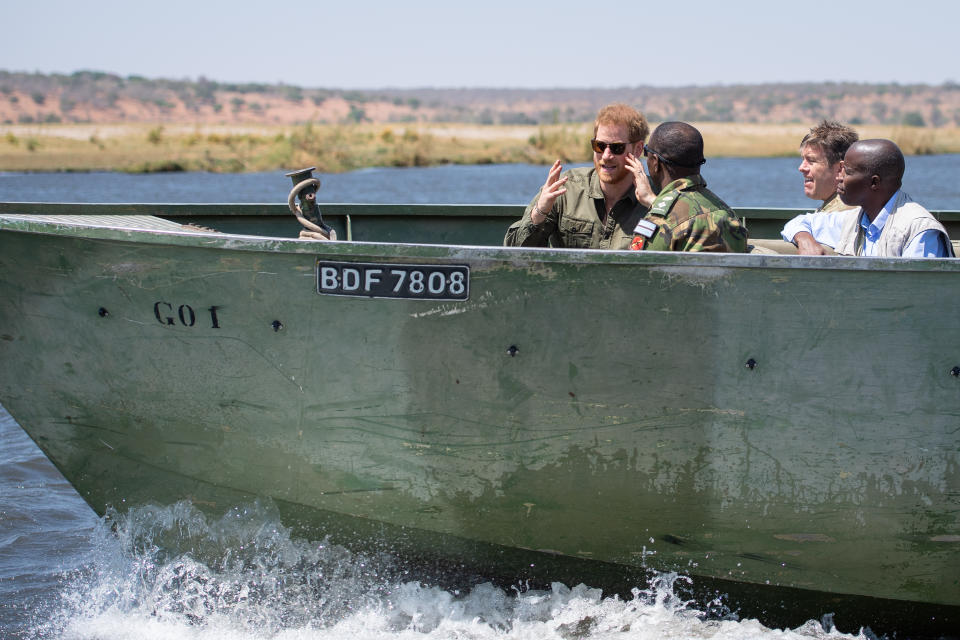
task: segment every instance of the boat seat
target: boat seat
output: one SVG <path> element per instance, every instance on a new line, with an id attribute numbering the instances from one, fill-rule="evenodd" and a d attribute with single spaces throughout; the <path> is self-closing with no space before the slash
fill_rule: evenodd
<path id="1" fill-rule="evenodd" d="M 75 226 L 118 228 L 136 230 L 161 231 L 189 231 L 218 233 L 214 230 L 191 224 L 181 224 L 156 216 L 144 215 L 54 215 L 12 214 L 0 214 L 0 218 L 7 219 L 42 222 Z"/>

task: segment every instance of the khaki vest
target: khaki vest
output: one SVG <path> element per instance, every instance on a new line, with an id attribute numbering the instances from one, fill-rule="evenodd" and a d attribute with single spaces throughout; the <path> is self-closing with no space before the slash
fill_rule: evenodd
<path id="1" fill-rule="evenodd" d="M 894 211 L 889 215 L 876 244 L 876 255 L 884 257 L 899 257 L 911 240 L 924 231 L 935 230 L 942 234 L 950 257 L 954 257 L 953 247 L 944 226 L 933 217 L 931 213 L 914 201 L 904 191 L 899 191 L 894 203 Z M 835 250 L 839 255 L 856 255 L 857 236 L 860 231 L 861 211 L 859 207 L 852 210 L 845 221 L 838 244 Z"/>

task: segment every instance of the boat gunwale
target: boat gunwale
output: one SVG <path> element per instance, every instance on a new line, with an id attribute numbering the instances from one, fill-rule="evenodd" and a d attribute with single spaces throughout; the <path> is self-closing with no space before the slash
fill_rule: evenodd
<path id="1" fill-rule="evenodd" d="M 189 230 L 155 230 L 85 224 L 79 215 L 76 223 L 31 220 L 32 214 L 5 215 L 0 212 L 0 232 L 4 231 L 147 244 L 224 250 L 317 255 L 374 261 L 432 260 L 505 262 L 517 266 L 536 264 L 594 264 L 657 267 L 801 269 L 859 271 L 960 272 L 960 261 L 941 258 L 901 258 L 838 256 L 815 256 L 776 254 L 737 254 L 733 253 L 632 251 L 531 247 L 511 247 L 479 245 L 346 241 L 326 242 L 307 239 Z"/>
<path id="2" fill-rule="evenodd" d="M 287 205 L 275 203 L 119 203 L 17 201 L 13 202 L 0 202 L 0 213 L 38 215 L 42 214 L 69 215 L 86 215 L 94 211 L 99 215 L 152 215 L 168 217 L 207 215 L 238 217 L 255 215 L 285 217 L 291 215 Z M 456 217 L 467 215 L 478 215 L 516 219 L 526 209 L 527 204 L 441 203 L 359 203 L 317 202 L 323 214 L 361 216 L 401 217 L 413 214 L 425 216 Z M 740 216 L 747 219 L 786 220 L 800 214 L 810 213 L 812 209 L 805 207 L 737 207 L 733 210 Z M 960 210 L 931 210 L 935 218 L 942 221 L 960 221 Z"/>

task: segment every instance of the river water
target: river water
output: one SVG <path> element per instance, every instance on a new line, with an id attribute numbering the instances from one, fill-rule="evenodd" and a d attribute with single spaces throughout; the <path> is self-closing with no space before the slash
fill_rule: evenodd
<path id="1" fill-rule="evenodd" d="M 0 173 L 0 201 L 101 202 L 269 202 L 284 203 L 291 183 L 281 172 L 234 174 L 181 173 L 134 175 L 103 173 Z M 373 168 L 341 174 L 321 175 L 319 202 L 505 204 L 526 204 L 546 178 L 546 168 L 532 165 L 486 165 L 482 166 L 447 166 L 428 168 Z M 815 207 L 813 201 L 804 198 L 797 157 L 779 158 L 716 158 L 708 160 L 702 172 L 710 188 L 733 207 L 751 206 L 770 207 Z M 908 157 L 903 188 L 930 210 L 960 209 L 960 154 Z"/>
<path id="2" fill-rule="evenodd" d="M 310 540 L 295 537 L 280 524 L 270 504 L 239 504 L 221 520 L 209 520 L 186 503 L 139 509 L 99 519 L 7 413 L 0 406 L 0 638 L 137 639 L 413 639 L 576 638 L 636 640 L 682 638 L 724 639 L 864 638 L 825 629 L 816 611 L 807 624 L 792 630 L 770 630 L 754 620 L 709 620 L 673 594 L 673 575 L 626 598 L 607 595 L 587 585 L 555 585 L 547 591 L 504 590 L 488 584 L 451 589 L 416 582 L 393 570 L 391 556 L 365 557 L 325 542 L 322 531 Z M 191 174 L 126 175 L 118 174 L 0 174 L 0 201 L 112 202 L 284 202 L 291 184 L 282 172 L 239 175 Z M 522 165 L 369 170 L 322 177 L 320 202 L 471 203 L 525 204 L 545 178 L 546 168 Z M 703 172 L 712 188 L 734 206 L 807 207 L 812 203 L 804 198 L 795 159 L 712 159 Z M 931 209 L 960 209 L 960 155 L 910 158 L 906 187 Z"/>

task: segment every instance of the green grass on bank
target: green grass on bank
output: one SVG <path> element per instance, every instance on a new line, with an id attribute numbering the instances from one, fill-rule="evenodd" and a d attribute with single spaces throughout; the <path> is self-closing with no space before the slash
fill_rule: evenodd
<path id="1" fill-rule="evenodd" d="M 0 171 L 76 171 L 107 170 L 133 172 L 187 171 L 244 172 L 315 166 L 322 172 L 333 173 L 373 166 L 411 167 L 444 164 L 532 163 L 549 164 L 558 156 L 569 162 L 589 160 L 588 133 L 567 128 L 535 131 L 524 137 L 507 128 L 470 128 L 460 137 L 456 127 L 422 127 L 375 125 L 305 125 L 300 127 L 252 128 L 247 130 L 199 128 L 193 131 L 163 126 L 146 127 L 128 126 L 104 136 L 93 125 L 49 125 L 0 129 Z M 90 129 L 85 138 L 78 130 Z"/>
<path id="2" fill-rule="evenodd" d="M 174 171 L 247 172 L 316 166 L 320 172 L 333 173 L 373 166 L 411 167 L 450 164 L 524 163 L 548 165 L 558 158 L 567 163 L 591 161 L 589 142 L 592 125 L 503 126 L 412 124 L 393 125 L 368 123 L 351 125 L 255 126 L 246 127 L 166 125 L 20 125 L 0 127 L 0 171 L 95 171 L 153 172 Z M 700 126 L 705 138 L 707 156 L 796 156 L 798 144 L 807 129 L 804 125 L 758 125 L 727 123 L 706 123 Z M 864 127 L 860 137 L 887 137 L 896 140 L 906 154 L 960 153 L 960 128 Z"/>

